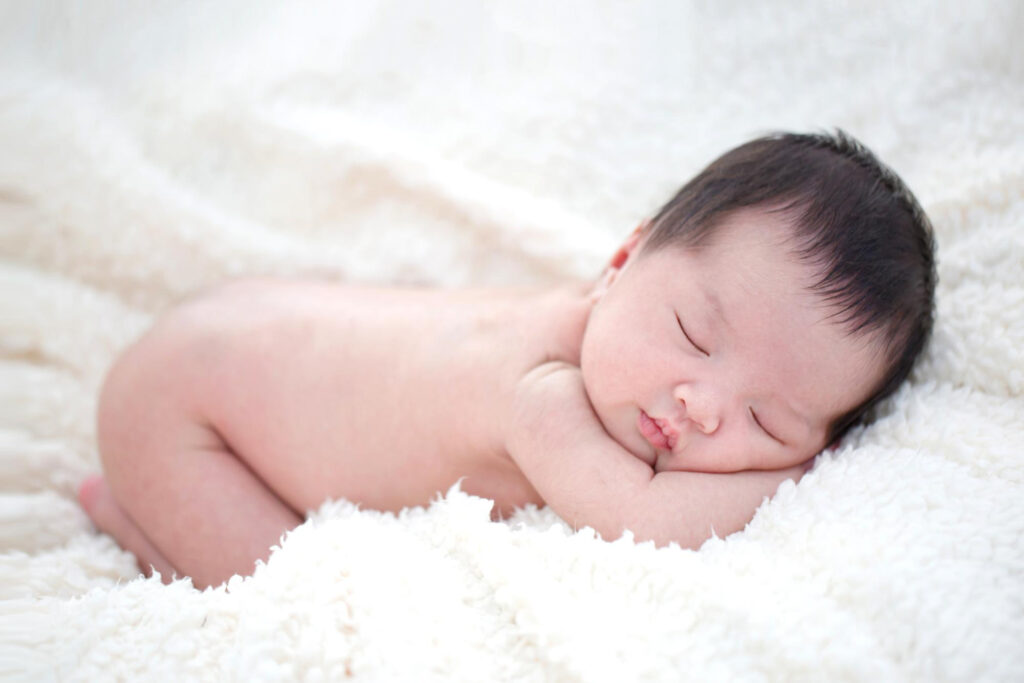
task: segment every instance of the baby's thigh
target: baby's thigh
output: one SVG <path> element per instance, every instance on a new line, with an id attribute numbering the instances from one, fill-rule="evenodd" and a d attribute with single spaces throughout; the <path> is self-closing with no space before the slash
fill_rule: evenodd
<path id="1" fill-rule="evenodd" d="M 192 388 L 195 416 L 210 426 L 231 453 L 242 462 L 287 505 L 300 512 L 318 507 L 325 499 L 349 495 L 352 469 L 344 460 L 352 451 L 347 425 L 339 417 L 346 395 L 353 393 L 336 376 L 338 339 L 324 343 L 331 326 L 304 309 L 306 297 L 289 298 L 290 288 L 278 290 L 271 286 L 256 286 L 251 292 L 240 286 L 213 304 L 223 310 L 208 317 L 221 321 L 207 339 L 197 342 L 194 356 L 202 366 Z"/>
<path id="2" fill-rule="evenodd" d="M 194 424 L 203 426 L 289 507 L 302 512 L 319 507 L 325 499 L 343 497 L 383 505 L 394 503 L 395 473 L 409 469 L 402 452 L 423 451 L 423 444 L 407 434 L 398 418 L 410 411 L 400 405 L 406 392 L 384 394 L 379 368 L 394 364 L 394 353 L 381 338 L 364 331 L 378 327 L 357 324 L 363 311 L 338 289 L 299 281 L 256 280 L 232 283 L 167 314 L 137 347 L 134 367 L 145 366 L 154 380 L 140 396 L 156 394 L 169 415 L 187 416 Z"/>

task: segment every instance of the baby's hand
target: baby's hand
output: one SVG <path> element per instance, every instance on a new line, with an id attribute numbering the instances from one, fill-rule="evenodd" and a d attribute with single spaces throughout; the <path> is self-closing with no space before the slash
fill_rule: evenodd
<path id="1" fill-rule="evenodd" d="M 577 437 L 602 435 L 610 438 L 593 409 L 586 393 L 580 368 L 572 364 L 560 361 L 549 361 L 535 367 L 523 376 L 517 384 L 512 414 L 512 424 L 506 442 L 511 448 L 515 444 L 524 444 L 526 438 L 535 446 L 542 435 L 550 439 L 570 437 L 575 433 Z M 779 481 L 789 478 L 798 483 L 804 474 L 813 467 L 816 458 L 812 457 L 806 461 L 786 468 L 771 471 L 778 473 Z"/>
<path id="2" fill-rule="evenodd" d="M 556 430 L 561 435 L 568 435 L 575 431 L 587 431 L 599 426 L 585 391 L 581 371 L 577 366 L 561 361 L 548 361 L 527 372 L 519 381 L 516 388 L 510 424 L 507 430 L 506 441 L 509 448 L 513 449 L 527 440 L 534 440 L 542 430 Z"/>
<path id="3" fill-rule="evenodd" d="M 743 528 L 766 496 L 771 496 L 785 478 L 799 479 L 810 462 L 779 471 L 750 471 L 730 473 L 675 471 L 655 472 L 651 466 L 609 436 L 590 404 L 579 368 L 563 362 L 548 362 L 536 367 L 522 377 L 517 386 L 506 441 L 510 456 L 547 504 L 572 527 L 590 526 L 608 541 L 619 537 L 625 528 L 632 530 L 637 541 L 652 540 L 659 546 L 675 541 L 684 547 L 698 548 L 714 530 L 723 536 Z"/>

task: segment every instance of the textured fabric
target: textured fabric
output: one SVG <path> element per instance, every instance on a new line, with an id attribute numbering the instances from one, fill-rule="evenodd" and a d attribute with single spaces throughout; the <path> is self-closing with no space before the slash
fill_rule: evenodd
<path id="1" fill-rule="evenodd" d="M 10 2 L 0 2 L 0 637 L 0 678 L 207 680 L 584 680 L 1021 680 L 1024 676 L 1024 136 L 1024 5 L 1018 2 L 852 3 L 562 3 L 258 3 Z M 573 533 L 547 510 L 526 510 L 507 523 L 489 523 L 490 502 L 453 490 L 430 507 L 393 516 L 329 502 L 248 579 L 205 592 L 138 578 L 131 558 L 93 530 L 73 495 L 78 481 L 97 468 L 94 419 L 98 387 L 111 360 L 164 309 L 188 294 L 237 274 L 317 273 L 353 282 L 455 285 L 539 284 L 596 273 L 630 229 L 719 152 L 771 129 L 812 130 L 840 125 L 867 143 L 908 181 L 934 222 L 941 248 L 935 339 L 909 384 L 880 408 L 880 420 L 820 459 L 799 486 L 787 482 L 744 531 L 692 552 Z"/>

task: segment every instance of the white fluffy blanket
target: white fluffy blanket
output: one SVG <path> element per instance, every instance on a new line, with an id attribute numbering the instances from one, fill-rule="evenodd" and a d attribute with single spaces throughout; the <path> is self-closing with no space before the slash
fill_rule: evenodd
<path id="1" fill-rule="evenodd" d="M 1018 2 L 822 3 L 486 3 L 0 2 L 0 679 L 358 680 L 1023 680 L 1024 676 L 1024 72 L 1024 7 Z M 911 383 L 883 407 L 879 421 L 825 456 L 798 486 L 787 483 L 742 532 L 689 552 L 573 533 L 546 510 L 527 510 L 506 524 L 488 522 L 489 502 L 452 490 L 429 507 L 394 516 L 328 502 L 251 577 L 207 592 L 138 578 L 131 558 L 94 530 L 74 500 L 77 482 L 98 467 L 93 424 L 98 384 L 113 357 L 163 309 L 188 294 L 236 274 L 320 273 L 348 281 L 457 285 L 547 283 L 563 276 L 595 274 L 618 240 L 713 156 L 765 130 L 835 127 L 857 134 L 906 178 L 934 220 L 940 244 L 939 316 L 934 340 Z"/>

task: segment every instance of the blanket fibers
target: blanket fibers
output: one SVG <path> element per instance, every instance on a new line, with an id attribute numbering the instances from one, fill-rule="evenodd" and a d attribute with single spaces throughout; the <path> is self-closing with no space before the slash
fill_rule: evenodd
<path id="1" fill-rule="evenodd" d="M 544 680 L 1024 680 L 1024 119 L 1024 12 L 1019 2 L 853 3 L 850 8 L 816 3 L 483 3 L 10 2 L 0 7 L 0 677 L 33 680 Z M 426 508 L 385 515 L 339 499 L 315 511 L 252 576 L 206 592 L 139 578 L 131 558 L 93 529 L 75 500 L 75 485 L 98 467 L 94 422 L 98 386 L 109 363 L 162 309 L 203 288 L 241 274 L 319 274 L 342 281 L 456 286 L 541 284 L 596 273 L 630 229 L 716 154 L 766 130 L 836 127 L 858 135 L 906 178 L 933 219 L 941 248 L 935 339 L 909 383 L 835 453 L 823 454 L 801 484 L 785 483 L 743 531 L 690 552 L 573 532 L 547 510 L 528 509 L 503 524 L 489 522 L 490 502 L 452 489 Z"/>

